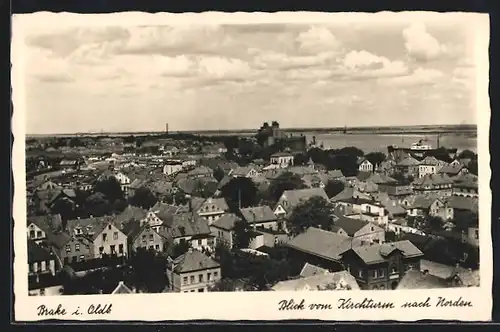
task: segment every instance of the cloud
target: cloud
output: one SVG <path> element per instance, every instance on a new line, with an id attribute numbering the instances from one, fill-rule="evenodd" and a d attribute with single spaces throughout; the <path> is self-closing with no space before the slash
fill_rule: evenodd
<path id="1" fill-rule="evenodd" d="M 367 78 L 374 77 L 372 78 L 386 77 L 399 76 L 407 74 L 408 69 L 402 61 L 392 61 L 385 57 L 376 55 L 363 50 L 364 51 L 352 51 L 346 54 L 342 61 L 343 67 L 341 71 L 345 73 L 345 74 L 354 78 Z"/>
<path id="2" fill-rule="evenodd" d="M 73 82 L 76 80 L 74 78 L 67 75 L 61 74 L 40 74 L 33 76 L 37 79 L 42 82 L 49 83 L 68 83 Z"/>
<path id="3" fill-rule="evenodd" d="M 257 49 L 249 49 L 249 52 L 253 57 L 252 65 L 256 68 L 263 69 L 283 69 L 306 68 L 317 66 L 325 65 L 334 59 L 335 54 L 328 52 L 319 53 L 314 55 L 290 55 L 283 53 L 271 51 L 264 51 Z"/>
<path id="4" fill-rule="evenodd" d="M 405 48 L 409 56 L 419 61 L 433 60 L 448 52 L 447 46 L 441 44 L 437 39 L 428 32 L 425 25 L 421 23 L 415 23 L 404 29 L 402 33 L 405 43 Z"/>
<path id="5" fill-rule="evenodd" d="M 386 83 L 386 84 L 402 86 L 421 85 L 432 85 L 437 83 L 441 79 L 445 77 L 444 73 L 438 70 L 434 69 L 423 68 L 419 67 L 413 71 L 410 75 L 398 77 L 395 77 L 381 81 L 381 83 Z"/>
<path id="6" fill-rule="evenodd" d="M 299 34 L 296 39 L 297 44 L 300 51 L 313 54 L 325 52 L 336 52 L 341 51 L 342 47 L 342 43 L 329 29 L 325 27 L 321 27 L 313 26 L 308 30 Z"/>

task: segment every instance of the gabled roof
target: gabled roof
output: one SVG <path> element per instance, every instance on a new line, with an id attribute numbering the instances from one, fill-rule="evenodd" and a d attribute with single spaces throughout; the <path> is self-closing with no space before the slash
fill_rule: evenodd
<path id="1" fill-rule="evenodd" d="M 202 199 L 200 202 L 194 203 L 193 201 L 193 209 L 195 210 L 199 210 L 202 206 L 207 205 L 213 205 L 219 209 L 225 211 L 229 209 L 226 199 L 222 197 L 218 198 L 208 198 L 205 200 Z"/>
<path id="2" fill-rule="evenodd" d="M 440 164 L 441 164 L 439 160 L 432 156 L 427 156 L 419 163 L 422 165 L 429 165 L 436 166 Z"/>
<path id="3" fill-rule="evenodd" d="M 449 287 L 449 283 L 444 279 L 438 277 L 418 270 L 408 270 L 400 281 L 397 287 L 398 290 L 405 289 L 428 289 L 445 288 Z"/>
<path id="4" fill-rule="evenodd" d="M 199 251 L 194 249 L 189 249 L 189 251 L 173 260 L 175 274 L 176 273 L 184 273 L 201 270 L 212 269 L 220 267 L 220 264 L 206 255 Z"/>
<path id="5" fill-rule="evenodd" d="M 37 262 L 54 260 L 54 256 L 46 249 L 37 244 L 33 241 L 32 240 L 28 240 L 28 263 L 32 263 Z"/>
<path id="6" fill-rule="evenodd" d="M 229 231 L 233 230 L 236 223 L 241 218 L 238 218 L 235 214 L 231 213 L 225 213 L 224 215 L 212 223 L 212 226 L 218 228 L 223 229 Z"/>
<path id="7" fill-rule="evenodd" d="M 168 227 L 168 231 L 172 237 L 196 236 L 201 235 L 210 235 L 211 232 L 207 221 L 196 214 L 188 212 L 189 213 L 182 213 L 173 215 L 172 218 L 164 223 Z"/>
<path id="8" fill-rule="evenodd" d="M 274 153 L 270 156 L 271 158 L 274 157 L 292 157 L 294 156 L 293 153 L 287 152 L 277 152 L 275 153 Z"/>
<path id="9" fill-rule="evenodd" d="M 52 214 L 54 215 L 32 216 L 28 216 L 27 219 L 27 225 L 29 225 L 33 223 L 46 233 L 49 232 L 54 232 L 62 229 L 62 220 L 60 214 Z"/>
<path id="10" fill-rule="evenodd" d="M 376 244 L 365 246 L 360 246 L 350 249 L 367 264 L 376 264 L 385 261 L 387 256 L 391 254 L 395 250 L 401 251 L 402 255 L 406 257 L 416 257 L 423 256 L 423 254 L 417 247 L 407 240 L 402 241 L 380 244 Z"/>
<path id="11" fill-rule="evenodd" d="M 308 166 L 291 166 L 286 169 L 286 172 L 291 172 L 289 173 L 295 174 L 301 176 L 309 174 L 317 174 L 318 172 L 318 171 Z"/>
<path id="12" fill-rule="evenodd" d="M 125 285 L 123 281 L 120 281 L 117 287 L 115 288 L 111 294 L 130 294 L 134 292 L 130 289 L 130 288 Z"/>
<path id="13" fill-rule="evenodd" d="M 105 228 L 109 224 L 116 225 L 117 220 L 117 216 L 104 216 L 100 217 L 96 217 L 81 219 L 68 220 L 67 223 L 68 234 L 75 234 L 75 229 L 80 228 L 83 235 L 88 237 L 92 240 L 95 240 Z"/>
<path id="14" fill-rule="evenodd" d="M 354 277 L 348 271 L 342 271 L 338 272 L 311 276 L 284 281 L 280 281 L 272 287 L 272 291 L 304 291 L 311 290 L 309 291 L 328 290 L 358 290 L 360 289 Z M 337 288 L 330 288 L 333 284 Z"/>
<path id="15" fill-rule="evenodd" d="M 382 173 L 375 173 L 371 174 L 366 181 L 370 181 L 376 184 L 390 184 L 397 183 L 397 180 L 394 179 Z"/>
<path id="16" fill-rule="evenodd" d="M 317 228 L 311 227 L 304 232 L 291 239 L 285 245 L 290 248 L 325 258 L 330 260 L 337 261 L 341 259 L 340 255 L 350 248 L 351 239 L 345 236 Z"/>
<path id="17" fill-rule="evenodd" d="M 479 201 L 477 198 L 471 197 L 455 196 L 451 196 L 446 199 L 446 201 L 450 207 L 454 209 L 472 211 L 470 212 L 478 213 L 478 207 Z"/>
<path id="18" fill-rule="evenodd" d="M 420 164 L 420 162 L 416 159 L 410 156 L 407 157 L 403 159 L 395 165 L 403 167 L 416 166 Z"/>
<path id="19" fill-rule="evenodd" d="M 247 175 L 251 170 L 253 170 L 257 171 L 258 170 L 254 167 L 250 165 L 248 166 L 240 166 L 233 170 L 230 175 L 234 177 L 236 176 L 243 177 Z"/>
<path id="20" fill-rule="evenodd" d="M 340 178 L 344 177 L 344 175 L 340 169 L 336 169 L 334 170 L 330 170 L 327 172 L 327 176 L 332 179 Z"/>
<path id="21" fill-rule="evenodd" d="M 339 227 L 345 231 L 350 237 L 354 236 L 356 232 L 357 232 L 370 223 L 370 222 L 359 219 L 351 218 L 343 216 L 339 216 L 335 223 L 335 226 Z"/>
<path id="22" fill-rule="evenodd" d="M 129 205 L 119 214 L 117 219 L 122 222 L 126 222 L 130 221 L 135 220 L 139 221 L 143 219 L 147 216 L 147 210 L 135 206 Z"/>
<path id="23" fill-rule="evenodd" d="M 459 166 L 447 165 L 446 165 L 442 167 L 438 170 L 438 173 L 444 173 L 453 176 L 457 175 L 464 167 L 461 163 Z"/>
<path id="24" fill-rule="evenodd" d="M 336 195 L 331 198 L 330 201 L 333 202 L 342 201 L 346 199 L 352 198 L 355 192 L 355 189 L 352 187 L 346 187 L 348 186 L 344 187 L 343 191 Z"/>
<path id="25" fill-rule="evenodd" d="M 211 168 L 204 166 L 199 166 L 195 168 L 188 172 L 188 176 L 209 175 L 211 175 L 213 174 L 213 170 Z"/>
<path id="26" fill-rule="evenodd" d="M 300 276 L 303 277 L 309 277 L 315 275 L 324 275 L 329 273 L 329 270 L 322 268 L 318 266 L 313 265 L 309 263 L 305 263 L 300 273 Z"/>
<path id="27" fill-rule="evenodd" d="M 266 205 L 262 206 L 243 208 L 239 210 L 244 219 L 248 223 L 259 223 L 276 221 L 277 219 L 276 215 L 275 215 L 270 207 Z"/>
<path id="28" fill-rule="evenodd" d="M 292 207 L 293 207 L 299 204 L 308 200 L 313 197 L 321 197 L 328 201 L 328 197 L 324 189 L 320 188 L 306 188 L 308 189 L 285 190 L 282 195 L 280 200 L 285 198 Z"/>
<path id="29" fill-rule="evenodd" d="M 478 286 L 480 281 L 479 270 L 471 270 L 458 266 L 451 266 L 427 260 L 422 259 L 420 265 L 421 263 L 421 270 L 427 270 L 429 274 L 433 275 L 442 279 L 449 280 L 456 276 L 458 276 L 464 285 L 465 286 Z"/>
<path id="30" fill-rule="evenodd" d="M 425 176 L 418 178 L 413 181 L 413 185 L 417 186 L 436 185 L 448 184 L 452 184 L 454 182 L 445 174 L 426 174 Z"/>

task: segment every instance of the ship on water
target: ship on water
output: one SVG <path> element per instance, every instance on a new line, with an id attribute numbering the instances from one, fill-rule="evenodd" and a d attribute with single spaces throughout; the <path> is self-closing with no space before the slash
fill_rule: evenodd
<path id="1" fill-rule="evenodd" d="M 392 145 L 389 150 L 402 150 L 406 152 L 414 154 L 418 156 L 422 156 L 427 153 L 432 152 L 430 153 L 440 150 L 439 141 L 440 137 L 438 134 L 437 139 L 437 148 L 433 147 L 430 143 L 425 143 L 429 140 L 426 138 L 421 139 L 418 141 L 413 143 L 408 146 L 402 146 Z M 447 152 L 452 154 L 456 153 L 457 149 L 451 148 L 453 149 L 446 149 Z M 402 137 L 402 142 L 404 142 L 404 137 Z"/>

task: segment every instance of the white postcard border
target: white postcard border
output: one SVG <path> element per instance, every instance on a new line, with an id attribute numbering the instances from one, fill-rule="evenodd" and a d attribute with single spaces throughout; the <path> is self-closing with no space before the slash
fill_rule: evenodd
<path id="1" fill-rule="evenodd" d="M 384 12 L 374 14 L 362 13 L 314 13 L 310 12 L 250 13 L 225 13 L 147 14 L 138 12 L 92 15 L 41 12 L 32 14 L 13 15 L 12 60 L 13 65 L 12 78 L 14 111 L 12 123 L 14 138 L 13 161 L 14 184 L 14 264 L 15 320 L 20 321 L 37 321 L 43 319 L 37 315 L 37 307 L 42 304 L 54 309 L 60 304 L 69 314 L 58 317 L 44 317 L 48 319 L 77 320 L 133 320 L 152 321 L 205 319 L 210 320 L 266 320 L 311 319 L 343 321 L 374 320 L 389 320 L 412 321 L 424 319 L 474 321 L 491 320 L 492 296 L 492 277 L 491 206 L 489 138 L 490 109 L 488 92 L 489 62 L 488 51 L 489 37 L 489 16 L 482 14 L 415 12 L 392 13 Z M 26 223 L 25 142 L 25 113 L 23 79 L 23 69 L 22 34 L 23 28 L 28 26 L 53 27 L 57 18 L 57 28 L 66 25 L 135 25 L 212 24 L 287 23 L 378 22 L 397 21 L 406 22 L 410 20 L 441 21 L 454 15 L 470 21 L 470 27 L 476 27 L 476 46 L 478 134 L 480 213 L 480 262 L 486 262 L 481 265 L 481 286 L 476 288 L 394 291 L 266 292 L 183 294 L 83 295 L 78 296 L 28 297 L 25 228 Z M 351 298 L 353 302 L 361 302 L 365 297 L 377 302 L 394 302 L 395 309 L 337 309 L 339 298 Z M 454 300 L 470 301 L 473 307 L 435 307 L 439 297 Z M 306 310 L 279 310 L 279 301 L 292 299 L 298 303 L 304 298 Z M 112 304 L 111 313 L 106 315 L 90 315 L 85 312 L 90 305 Z M 431 297 L 432 308 L 400 308 L 405 301 L 424 301 Z M 307 310 L 307 304 L 332 304 L 334 310 Z M 70 315 L 78 306 L 83 314 L 78 316 Z"/>

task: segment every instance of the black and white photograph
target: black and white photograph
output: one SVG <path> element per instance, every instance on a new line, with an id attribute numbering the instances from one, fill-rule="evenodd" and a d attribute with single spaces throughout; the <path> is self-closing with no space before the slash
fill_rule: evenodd
<path id="1" fill-rule="evenodd" d="M 34 321 L 61 315 L 60 301 L 70 316 L 84 294 L 101 303 L 100 312 L 119 310 L 120 303 L 141 303 L 119 311 L 122 319 L 148 319 L 143 306 L 164 308 L 151 308 L 151 316 L 171 319 L 182 310 L 207 315 L 259 318 L 259 308 L 270 307 L 267 318 L 326 315 L 325 310 L 293 310 L 305 303 L 325 309 L 381 309 L 362 313 L 339 313 L 351 321 L 365 316 L 383 319 L 392 300 L 395 304 L 393 319 L 440 317 L 440 311 L 457 319 L 484 320 L 491 296 L 490 179 L 488 140 L 490 109 L 488 95 L 488 16 L 477 13 L 421 13 L 327 14 L 249 14 L 172 14 L 163 20 L 159 14 L 112 14 L 115 19 L 74 14 L 30 14 L 13 17 L 14 158 L 15 193 L 15 291 L 19 314 Z M 248 302 L 243 312 L 231 313 L 234 302 Z M 341 319 L 332 312 L 328 319 Z"/>

